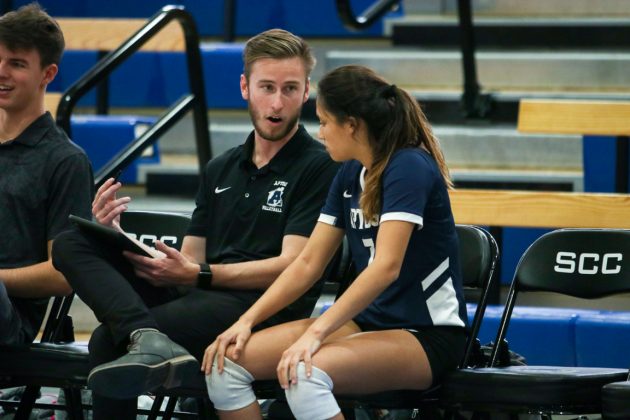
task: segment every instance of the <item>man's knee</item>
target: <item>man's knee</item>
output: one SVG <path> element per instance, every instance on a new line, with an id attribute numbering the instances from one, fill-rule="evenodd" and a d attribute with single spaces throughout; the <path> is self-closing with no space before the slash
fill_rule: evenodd
<path id="1" fill-rule="evenodd" d="M 71 250 L 72 245 L 77 242 L 77 237 L 81 234 L 74 230 L 69 230 L 63 232 L 56 236 L 53 242 L 52 253 L 52 262 L 55 269 L 61 271 L 68 261 L 73 261 L 73 253 Z"/>
<path id="2" fill-rule="evenodd" d="M 314 366 L 310 377 L 306 375 L 306 370 L 304 362 L 299 362 L 297 372 L 297 384 L 292 384 L 285 392 L 286 398 L 293 414 L 297 420 L 326 419 L 333 417 L 339 413 L 340 409 L 332 393 L 333 385 L 332 380 L 326 372 Z"/>
<path id="3" fill-rule="evenodd" d="M 253 403 L 256 399 L 251 384 L 255 378 L 243 367 L 226 358 L 224 365 L 224 369 L 222 373 L 218 372 L 216 360 L 214 361 L 211 374 L 205 377 L 209 396 L 217 410 L 230 411 L 241 409 Z"/>

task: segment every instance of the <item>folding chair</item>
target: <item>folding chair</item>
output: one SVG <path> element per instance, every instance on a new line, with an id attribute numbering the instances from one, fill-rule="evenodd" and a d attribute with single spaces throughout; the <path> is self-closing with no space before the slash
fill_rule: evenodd
<path id="1" fill-rule="evenodd" d="M 477 337 L 487 304 L 488 294 L 495 280 L 493 275 L 499 254 L 497 244 L 490 233 L 478 227 L 469 225 L 456 225 L 456 230 L 459 238 L 460 256 L 464 287 L 467 292 L 476 292 L 477 298 L 477 304 L 462 360 L 460 362 L 460 367 L 468 366 L 481 347 Z M 354 406 L 366 409 L 419 409 L 420 418 L 428 418 L 432 419 L 437 417 L 438 399 L 441 386 L 436 386 L 424 391 L 412 390 L 397 390 L 368 395 L 336 395 L 345 417 L 349 419 L 354 418 Z"/>
<path id="2" fill-rule="evenodd" d="M 590 229 L 564 229 L 551 232 L 541 237 L 530 246 L 521 257 L 514 276 L 495 341 L 500 344 L 494 347 L 489 368 L 463 369 L 456 372 L 444 384 L 440 401 L 444 407 L 476 412 L 475 418 L 492 412 L 541 414 L 545 419 L 554 414 L 580 414 L 601 413 L 601 387 L 612 382 L 625 380 L 628 373 L 626 369 L 595 368 L 589 367 L 529 366 L 496 367 L 499 353 L 506 336 L 512 312 L 520 292 L 550 292 L 585 299 L 593 299 L 630 291 L 630 231 L 624 230 Z"/>
<path id="3" fill-rule="evenodd" d="M 605 385 L 602 389 L 602 418 L 605 420 L 625 420 L 630 419 L 630 381 L 627 380 L 622 382 L 616 382 Z"/>
<path id="4" fill-rule="evenodd" d="M 40 342 L 34 343 L 28 346 L 0 346 L 0 388 L 17 387 L 26 386 L 19 402 L 0 400 L 0 406 L 7 408 L 17 408 L 14 420 L 28 419 L 33 408 L 63 409 L 63 406 L 36 403 L 41 387 L 53 387 L 63 389 L 66 402 L 65 408 L 70 419 L 83 420 L 80 390 L 85 384 L 89 370 L 86 347 L 73 343 L 72 319 L 67 314 L 74 295 L 54 298 Z"/>
<path id="5" fill-rule="evenodd" d="M 10 387 L 27 386 L 19 404 L 13 401 L 0 401 L 0 406 L 9 407 L 19 406 L 14 419 L 27 419 L 34 408 L 65 409 L 70 419 L 83 420 L 83 408 L 81 398 L 81 389 L 85 388 L 89 371 L 88 349 L 85 345 L 74 343 L 74 337 L 71 318 L 68 314 L 74 294 L 66 297 L 55 297 L 40 342 L 20 347 L 0 346 L 0 388 Z M 190 220 L 190 215 L 172 213 L 137 211 L 129 211 L 124 213 L 121 219 L 122 227 L 128 232 L 136 234 L 140 240 L 151 241 L 159 238 L 169 245 L 179 248 Z M 41 387 L 51 387 L 64 389 L 65 405 L 35 403 Z"/>

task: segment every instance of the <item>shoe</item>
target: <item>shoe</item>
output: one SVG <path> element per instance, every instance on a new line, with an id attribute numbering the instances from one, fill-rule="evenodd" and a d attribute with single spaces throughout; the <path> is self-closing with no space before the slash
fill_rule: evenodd
<path id="1" fill-rule="evenodd" d="M 88 376 L 88 386 L 96 393 L 106 397 L 118 399 L 131 399 L 162 386 L 167 389 L 180 386 L 184 378 L 192 376 L 200 371 L 200 366 L 197 360 L 182 347 L 171 340 L 164 334 L 152 329 L 135 330 L 131 335 L 127 354 L 111 362 L 100 365 L 93 369 Z"/>

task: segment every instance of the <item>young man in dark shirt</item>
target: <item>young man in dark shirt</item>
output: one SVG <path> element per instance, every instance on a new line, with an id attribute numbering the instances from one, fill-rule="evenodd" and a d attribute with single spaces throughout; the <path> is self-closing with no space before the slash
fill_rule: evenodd
<path id="1" fill-rule="evenodd" d="M 83 151 L 70 141 L 64 132 L 56 126 L 52 116 L 44 109 L 44 98 L 47 86 L 56 76 L 64 45 L 63 35 L 57 23 L 38 6 L 33 4 L 3 15 L 0 20 L 0 229 L 3 234 L 0 244 L 0 344 L 19 345 L 32 342 L 40 328 L 50 296 L 69 294 L 71 290 L 63 275 L 53 268 L 50 257 L 53 240 L 58 233 L 68 228 L 68 215 L 73 214 L 90 217 L 93 181 L 90 163 Z"/>
<path id="2" fill-rule="evenodd" d="M 310 73 L 315 63 L 311 50 L 301 38 L 282 30 L 270 30 L 249 39 L 244 51 L 244 72 L 240 81 L 241 92 L 248 105 L 254 128 L 245 143 L 210 161 L 205 167 L 191 223 L 180 252 L 157 241 L 156 246 L 166 257 L 154 259 L 128 253 L 120 255 L 78 232 L 70 232 L 58 238 L 53 253 L 54 265 L 64 273 L 79 296 L 92 308 L 102 325 L 95 330 L 90 341 L 90 356 L 93 367 L 87 383 L 93 389 L 95 418 L 134 418 L 136 396 L 161 386 L 175 387 L 185 375 L 198 372 L 205 347 L 248 308 L 302 250 L 315 224 L 336 169 L 321 143 L 314 140 L 298 122 L 302 106 L 308 97 Z M 110 178 L 98 191 L 93 206 L 95 220 L 118 229 L 120 214 L 126 210 L 129 197 L 115 197 L 121 185 Z M 271 320 L 268 325 L 307 315 L 310 308 L 299 302 L 291 310 Z"/>

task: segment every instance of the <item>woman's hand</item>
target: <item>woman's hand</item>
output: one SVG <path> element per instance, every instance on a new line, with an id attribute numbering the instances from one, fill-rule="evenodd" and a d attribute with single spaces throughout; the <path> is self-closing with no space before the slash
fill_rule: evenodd
<path id="1" fill-rule="evenodd" d="M 96 221 L 100 224 L 120 230 L 120 214 L 127 210 L 127 204 L 131 201 L 131 197 L 126 197 L 116 198 L 116 192 L 123 186 L 113 178 L 109 178 L 98 190 L 95 195 L 92 205 L 92 213 Z"/>
<path id="2" fill-rule="evenodd" d="M 130 262 L 133 266 L 134 272 L 137 276 L 146 280 L 154 286 L 159 287 L 182 286 L 195 286 L 197 279 L 197 275 L 199 271 L 199 265 L 188 260 L 184 255 L 174 248 L 168 246 L 160 241 L 155 241 L 156 250 L 163 254 L 160 258 L 152 258 L 124 250 L 123 254 Z"/>
<path id="3" fill-rule="evenodd" d="M 204 354 L 201 369 L 208 376 L 211 372 L 212 366 L 215 356 L 217 359 L 217 366 L 219 374 L 223 372 L 225 354 L 228 346 L 234 344 L 232 359 L 235 361 L 240 357 L 245 345 L 251 336 L 251 326 L 244 322 L 239 320 L 228 329 L 217 337 L 215 341 L 208 346 Z"/>
<path id="4" fill-rule="evenodd" d="M 289 385 L 297 383 L 297 366 L 300 361 L 305 362 L 306 374 L 310 377 L 312 370 L 312 357 L 320 348 L 322 339 L 308 329 L 297 341 L 284 352 L 277 368 L 277 374 L 279 382 L 283 389 L 288 389 Z"/>

